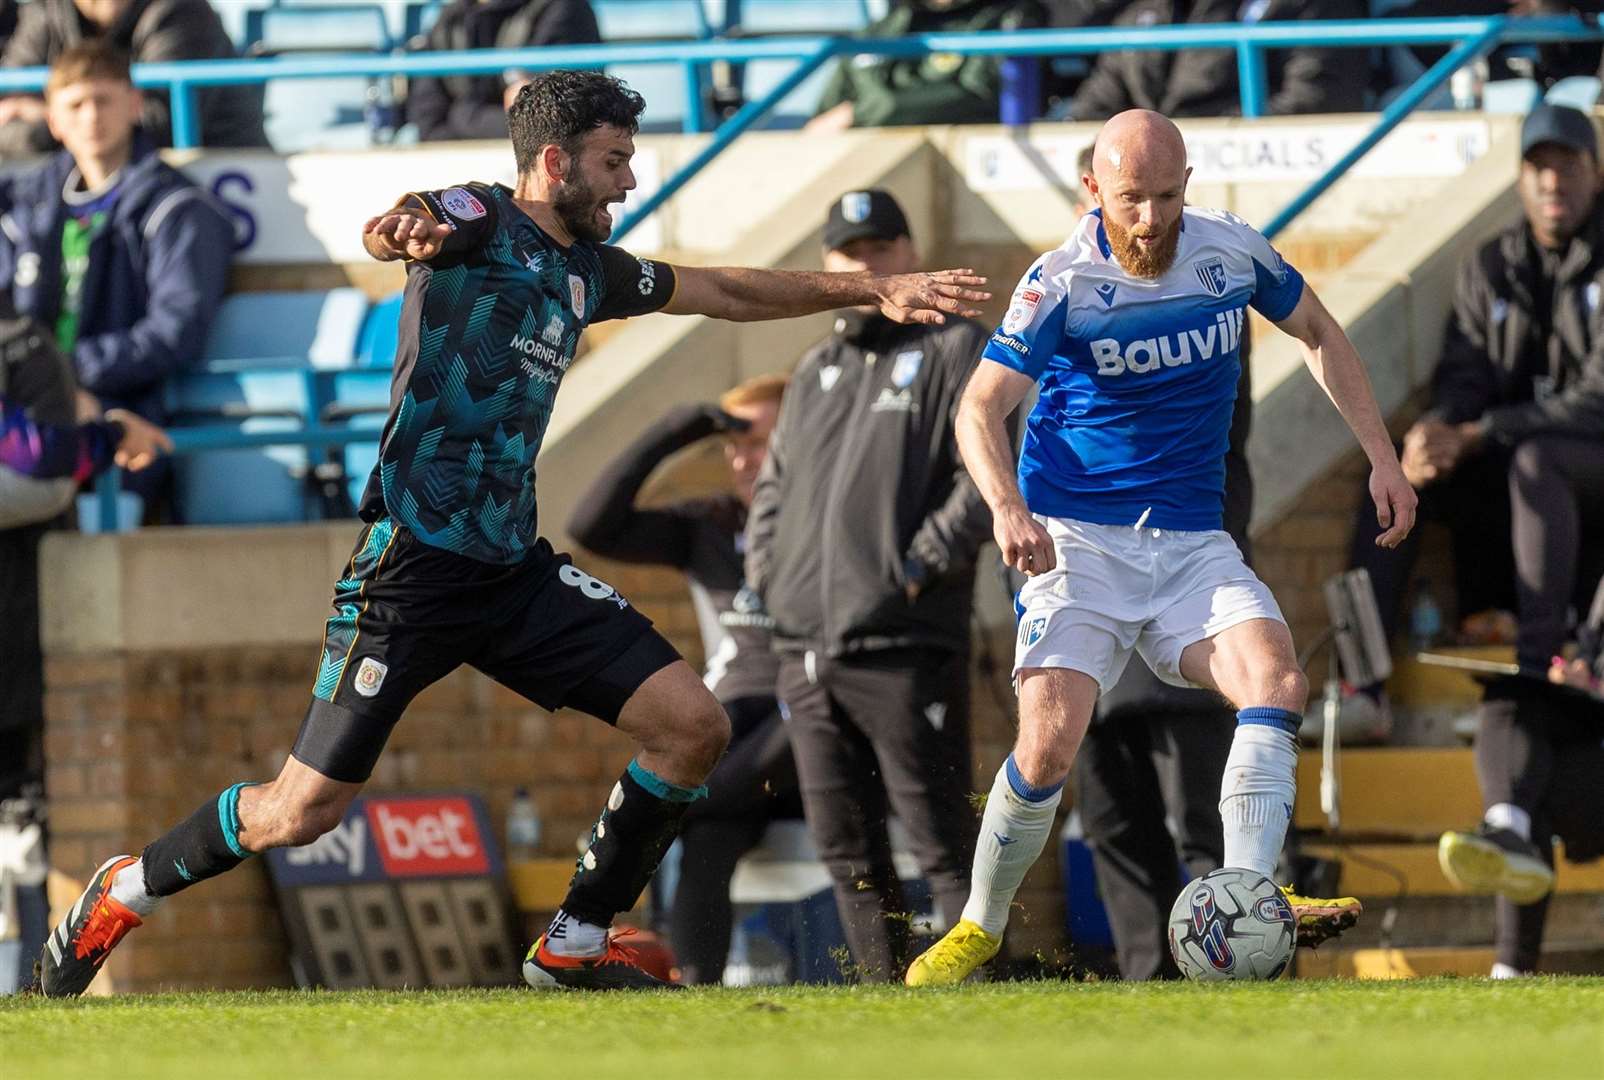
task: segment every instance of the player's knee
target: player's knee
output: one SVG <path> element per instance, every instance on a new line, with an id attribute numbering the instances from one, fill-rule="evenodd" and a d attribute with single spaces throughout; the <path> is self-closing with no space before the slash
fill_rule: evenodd
<path id="1" fill-rule="evenodd" d="M 679 711 L 670 738 L 672 745 L 668 752 L 679 758 L 688 770 L 707 775 L 723 755 L 723 749 L 730 744 L 730 719 L 710 693 Z"/>
<path id="2" fill-rule="evenodd" d="M 1297 667 L 1287 667 L 1274 671 L 1265 688 L 1265 701 L 1269 704 L 1294 712 L 1301 713 L 1307 704 L 1309 689 L 1308 677 Z"/>
<path id="3" fill-rule="evenodd" d="M 705 699 L 689 712 L 682 727 L 680 739 L 681 753 L 688 759 L 709 772 L 727 748 L 731 735 L 731 728 L 727 713 L 709 694 Z"/>

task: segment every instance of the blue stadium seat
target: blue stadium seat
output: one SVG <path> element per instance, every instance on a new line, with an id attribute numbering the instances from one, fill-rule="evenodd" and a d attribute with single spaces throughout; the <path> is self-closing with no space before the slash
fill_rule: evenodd
<path id="1" fill-rule="evenodd" d="M 711 37 L 711 32 L 701 0 L 591 0 L 603 42 L 680 40 Z"/>
<path id="2" fill-rule="evenodd" d="M 265 124 L 270 144 L 282 154 L 314 149 L 366 149 L 374 142 L 363 113 L 370 93 L 377 91 L 378 79 L 357 76 L 309 80 L 272 80 L 266 86 L 264 104 Z M 376 3 L 280 3 L 247 13 L 246 19 L 247 53 L 252 56 L 279 56 L 336 53 L 388 54 L 396 43 L 384 8 Z"/>
<path id="3" fill-rule="evenodd" d="M 781 100 L 757 126 L 768 129 L 798 129 L 815 115 L 822 94 L 834 71 L 834 62 L 825 65 L 808 77 Z M 742 91 L 746 102 L 758 101 L 767 95 L 795 69 L 796 60 L 757 60 L 744 65 Z"/>
<path id="4" fill-rule="evenodd" d="M 1525 115 L 1541 101 L 1541 89 L 1536 80 L 1527 78 L 1488 81 L 1482 88 L 1482 109 L 1487 113 Z"/>
<path id="5" fill-rule="evenodd" d="M 276 3 L 272 6 L 248 12 L 245 19 L 247 46 L 255 55 L 316 52 L 389 52 L 394 43 L 385 9 L 376 3 Z"/>
<path id="6" fill-rule="evenodd" d="M 865 28 L 871 20 L 867 4 L 862 0 L 740 0 L 738 29 L 742 36 L 786 34 L 853 34 Z"/>
<path id="7" fill-rule="evenodd" d="M 398 292 L 375 303 L 368 312 L 361 329 L 356 348 L 356 362 L 359 367 L 381 367 L 388 368 L 392 366 L 397 339 L 398 324 L 403 302 L 403 293 Z"/>
<path id="8" fill-rule="evenodd" d="M 193 525 L 234 525 L 302 521 L 310 516 L 306 450 L 298 445 L 209 452 L 181 456 L 175 461 L 176 498 L 182 520 Z M 215 366 L 189 372 L 175 380 L 169 396 L 172 428 L 232 426 L 246 433 L 301 430 L 310 405 L 305 367 L 280 360 L 276 365 L 246 370 L 228 370 L 238 362 L 221 361 Z"/>
<path id="9" fill-rule="evenodd" d="M 168 400 L 174 428 L 232 426 L 246 432 L 300 430 L 314 414 L 318 397 L 310 374 L 320 369 L 349 369 L 354 363 L 358 336 L 370 303 L 360 289 L 343 288 L 320 292 L 244 293 L 228 297 L 216 315 L 200 365 L 173 381 Z M 305 520 L 315 515 L 307 478 L 309 463 L 306 449 L 296 446 L 210 452 L 185 456 L 177 462 L 177 497 L 183 520 L 195 524 L 232 525 Z"/>
<path id="10" fill-rule="evenodd" d="M 349 367 L 355 361 L 359 336 L 370 304 L 365 294 L 356 288 L 344 287 L 325 291 L 237 293 L 227 297 L 215 317 L 203 355 L 204 361 L 285 359 L 319 368 Z"/>
<path id="11" fill-rule="evenodd" d="M 1545 97 L 1546 103 L 1570 106 L 1590 113 L 1599 101 L 1601 90 L 1601 82 L 1599 78 L 1591 76 L 1574 76 L 1558 80 L 1549 89 Z"/>

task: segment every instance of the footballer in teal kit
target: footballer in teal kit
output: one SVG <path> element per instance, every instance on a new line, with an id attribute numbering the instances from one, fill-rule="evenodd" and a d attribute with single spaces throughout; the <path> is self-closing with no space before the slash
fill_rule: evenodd
<path id="1" fill-rule="evenodd" d="M 889 276 L 677 266 L 632 256 L 608 243 L 614 206 L 636 185 L 630 165 L 643 99 L 618 80 L 595 71 L 553 71 L 522 87 L 507 116 L 518 177 L 514 188 L 473 183 L 409 194 L 363 225 L 363 246 L 376 260 L 408 260 L 389 417 L 360 511 L 365 526 L 333 597 L 307 715 L 283 771 L 266 783 L 237 783 L 209 797 L 190 817 L 135 855 L 107 859 L 51 936 L 41 959 L 41 990 L 50 997 L 81 994 L 117 943 L 166 897 L 272 847 L 306 844 L 336 825 L 370 773 L 394 725 L 416 693 L 466 663 L 547 709 L 571 706 L 613 724 L 636 740 L 639 750 L 610 791 L 560 912 L 526 957 L 524 976 L 536 988 L 643 989 L 664 987 L 609 930 L 615 913 L 632 908 L 728 740 L 728 720 L 699 677 L 624 597 L 556 552 L 537 533 L 535 464 L 557 392 L 587 324 L 657 311 L 740 320 L 773 319 L 870 304 L 897 321 L 943 322 L 947 313 L 971 315 L 985 280 L 966 270 Z"/>

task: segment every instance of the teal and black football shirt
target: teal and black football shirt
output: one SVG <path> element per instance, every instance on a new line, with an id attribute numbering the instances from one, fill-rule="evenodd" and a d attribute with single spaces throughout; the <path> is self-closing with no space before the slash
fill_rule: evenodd
<path id="1" fill-rule="evenodd" d="M 638 258 L 614 246 L 581 241 L 564 248 L 517 206 L 506 186 L 472 184 L 407 195 L 402 204 L 455 227 L 438 257 L 408 264 L 389 411 L 378 461 L 362 500 L 361 516 L 370 522 L 388 514 L 426 544 L 494 564 L 518 563 L 537 537 L 535 460 L 551 415 L 556 392 L 574 357 L 580 334 L 589 323 L 653 312 L 668 304 L 676 284 L 669 264 Z"/>

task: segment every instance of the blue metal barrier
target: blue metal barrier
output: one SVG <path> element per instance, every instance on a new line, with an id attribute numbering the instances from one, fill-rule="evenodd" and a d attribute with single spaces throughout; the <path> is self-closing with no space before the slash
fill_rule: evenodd
<path id="1" fill-rule="evenodd" d="M 1343 47 L 1449 43 L 1454 64 L 1438 63 L 1403 95 L 1409 106 L 1389 109 L 1363 147 L 1367 150 L 1457 67 L 1501 44 L 1604 39 L 1600 25 L 1573 15 L 1537 18 L 1505 17 L 1157 26 L 1134 32 L 1128 28 L 931 33 L 884 39 L 807 36 L 725 41 L 568 46 L 383 56 L 365 55 L 171 62 L 135 65 L 135 80 L 140 86 L 169 88 L 175 147 L 199 146 L 199 121 L 194 92 L 201 87 L 261 83 L 271 80 L 339 76 L 409 76 L 498 73 L 508 69 L 540 70 L 676 62 L 686 71 L 687 131 L 702 131 L 699 69 L 715 61 L 796 60 L 798 67 L 770 95 L 749 104 L 717 128 L 710 143 L 636 210 L 621 221 L 614 237 L 620 239 L 821 65 L 841 56 L 913 58 L 945 53 L 975 56 L 1037 57 L 1125 50 L 1174 51 L 1203 48 L 1229 48 L 1237 51 L 1242 117 L 1263 116 L 1268 98 L 1264 51 L 1302 46 Z M 42 89 L 48 69 L 40 67 L 0 71 L 0 94 Z M 1327 189 L 1341 169 L 1320 178 L 1276 220 L 1277 230 Z"/>
<path id="2" fill-rule="evenodd" d="M 269 80 L 345 76 L 414 76 L 497 73 L 514 68 L 532 71 L 670 62 L 684 67 L 687 101 L 686 131 L 701 132 L 700 68 L 715 61 L 796 60 L 797 67 L 771 91 L 717 126 L 707 144 L 618 225 L 614 240 L 624 237 L 809 76 L 831 60 L 851 56 L 913 58 L 946 53 L 974 56 L 1039 57 L 1130 50 L 1234 49 L 1237 57 L 1243 118 L 1264 116 L 1268 98 L 1265 51 L 1305 46 L 1361 48 L 1388 45 L 1450 44 L 1453 48 L 1382 112 L 1374 128 L 1267 224 L 1263 232 L 1272 239 L 1461 66 L 1501 45 L 1604 39 L 1604 27 L 1576 16 L 1415 19 L 1156 26 L 1136 32 L 1123 28 L 912 35 L 886 39 L 813 36 L 724 41 L 571 46 L 383 56 L 363 55 L 136 64 L 134 74 L 137 85 L 169 89 L 175 147 L 190 148 L 200 145 L 195 93 L 201 87 L 263 83 Z M 244 433 L 235 428 L 182 429 L 172 433 L 179 453 L 273 445 L 336 446 L 374 438 L 374 429 L 314 425 L 294 432 Z M 0 70 L 0 94 L 42 90 L 48 68 Z M 104 524 L 115 521 L 115 473 L 108 473 L 98 486 Z"/>

